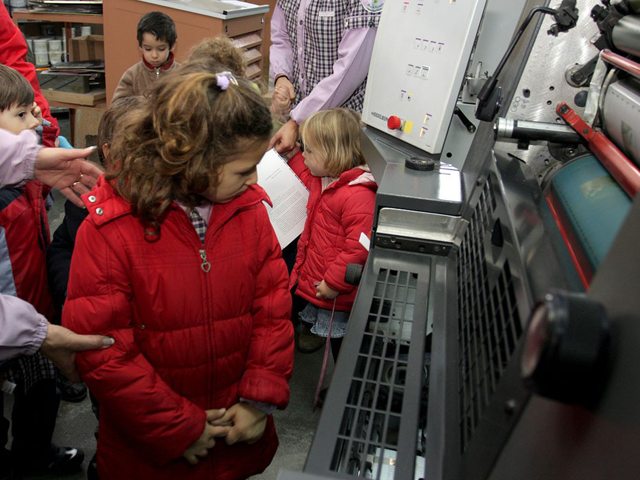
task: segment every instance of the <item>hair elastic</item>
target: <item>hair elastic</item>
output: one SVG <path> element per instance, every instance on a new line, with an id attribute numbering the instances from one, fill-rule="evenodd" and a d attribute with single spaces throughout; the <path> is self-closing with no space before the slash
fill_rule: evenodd
<path id="1" fill-rule="evenodd" d="M 238 82 L 234 75 L 230 72 L 221 72 L 216 75 L 217 80 L 216 81 L 217 86 L 223 91 L 226 91 L 231 83 L 237 86 Z"/>

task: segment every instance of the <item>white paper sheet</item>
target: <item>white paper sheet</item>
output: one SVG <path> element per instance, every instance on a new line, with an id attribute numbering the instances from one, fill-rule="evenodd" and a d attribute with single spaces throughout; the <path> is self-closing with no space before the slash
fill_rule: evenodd
<path id="1" fill-rule="evenodd" d="M 273 149 L 266 153 L 257 167 L 258 177 L 258 183 L 268 194 L 273 204 L 273 208 L 267 207 L 269 216 L 279 242 L 282 248 L 286 247 L 302 233 L 306 218 L 306 206 L 308 201 L 309 193 L 305 186 L 288 165 L 285 160 Z"/>

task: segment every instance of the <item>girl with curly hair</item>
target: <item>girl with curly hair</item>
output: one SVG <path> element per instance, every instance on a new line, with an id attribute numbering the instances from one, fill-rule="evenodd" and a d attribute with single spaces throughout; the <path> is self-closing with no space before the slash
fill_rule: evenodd
<path id="1" fill-rule="evenodd" d="M 100 403 L 100 433 L 98 441 L 98 473 L 100 478 L 209 479 L 239 479 L 258 474 L 268 466 L 278 446 L 271 412 L 287 405 L 293 358 L 293 331 L 289 320 L 291 303 L 287 285 L 287 271 L 263 202 L 269 200 L 257 182 L 256 166 L 266 150 L 271 132 L 270 111 L 248 81 L 228 73 L 213 74 L 186 68 L 161 80 L 151 95 L 147 108 L 134 110 L 119 123 L 110 145 L 108 173 L 83 199 L 90 213 L 78 231 L 63 319 L 65 325 L 80 333 L 105 332 L 117 340 L 111 350 L 77 355 L 77 366 L 90 389 Z"/>

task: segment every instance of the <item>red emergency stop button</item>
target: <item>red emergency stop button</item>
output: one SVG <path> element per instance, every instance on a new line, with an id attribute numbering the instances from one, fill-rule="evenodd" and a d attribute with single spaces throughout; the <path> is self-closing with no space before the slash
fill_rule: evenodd
<path id="1" fill-rule="evenodd" d="M 390 116 L 387 121 L 387 125 L 389 129 L 394 130 L 400 129 L 402 126 L 402 121 L 399 117 L 395 116 Z"/>

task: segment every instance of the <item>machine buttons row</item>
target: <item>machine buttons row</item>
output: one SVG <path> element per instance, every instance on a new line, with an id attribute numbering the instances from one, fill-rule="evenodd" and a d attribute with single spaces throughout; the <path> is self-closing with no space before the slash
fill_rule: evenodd
<path id="1" fill-rule="evenodd" d="M 430 67 L 425 65 L 418 65 L 408 64 L 406 68 L 406 75 L 411 76 L 418 77 L 424 80 L 428 80 L 430 71 Z"/>
<path id="2" fill-rule="evenodd" d="M 441 54 L 444 48 L 444 43 L 426 39 L 418 38 L 416 37 L 414 41 L 414 48 L 432 53 Z"/>

